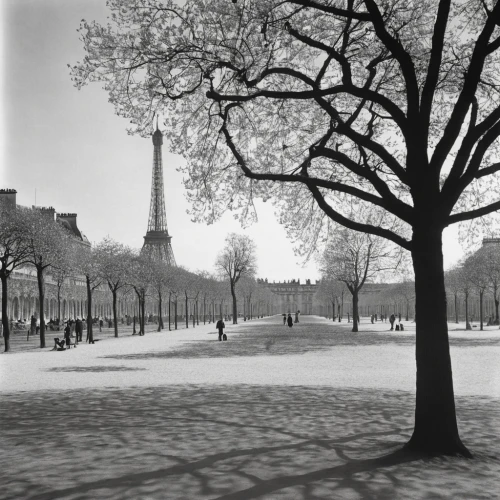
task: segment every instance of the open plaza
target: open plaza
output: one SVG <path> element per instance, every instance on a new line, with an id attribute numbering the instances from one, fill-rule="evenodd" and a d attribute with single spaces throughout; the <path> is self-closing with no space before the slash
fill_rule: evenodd
<path id="1" fill-rule="evenodd" d="M 305 315 L 291 328 L 284 326 L 279 315 L 227 326 L 228 342 L 219 342 L 213 323 L 176 331 L 155 332 L 152 324 L 143 336 L 134 336 L 126 329 L 117 340 L 107 329 L 95 334 L 96 344 L 80 343 L 77 349 L 53 352 L 51 336 L 45 349 L 29 348 L 25 340 L 13 338 L 13 352 L 1 356 L 0 371 L 2 450 L 0 457 L 1 499 L 235 499 L 489 499 L 500 498 L 500 367 L 500 332 L 497 325 L 465 332 L 465 324 L 449 324 L 455 393 L 460 434 L 475 459 L 423 456 L 399 451 L 413 431 L 415 399 L 415 325 L 409 321 L 403 332 L 389 331 L 389 322 L 372 324 L 368 318 L 361 318 L 360 333 L 351 333 L 352 324 Z"/>

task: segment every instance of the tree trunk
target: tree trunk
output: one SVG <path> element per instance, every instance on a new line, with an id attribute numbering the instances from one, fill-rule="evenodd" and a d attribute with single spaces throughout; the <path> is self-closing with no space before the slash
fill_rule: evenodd
<path id="1" fill-rule="evenodd" d="M 144 335 L 145 335 L 145 295 L 142 295 L 141 300 L 141 309 L 142 315 L 141 313 L 142 318 L 141 327 L 141 334 Z"/>
<path id="2" fill-rule="evenodd" d="M 203 306 L 203 323 L 206 324 L 206 297 L 204 297 Z"/>
<path id="3" fill-rule="evenodd" d="M 237 324 L 237 301 L 234 284 L 231 281 L 230 286 L 230 287 L 232 298 L 232 302 L 233 302 L 232 306 L 233 316 L 233 324 Z M 222 317 L 222 304 L 221 306 L 221 319 Z M 245 302 L 244 300 L 243 298 L 243 302 Z"/>
<path id="4" fill-rule="evenodd" d="M 160 332 L 161 331 L 163 327 L 162 312 L 162 297 L 160 292 L 159 294 L 159 303 L 158 326 L 158 332 Z"/>
<path id="5" fill-rule="evenodd" d="M 353 325 L 352 332 L 358 332 L 358 319 L 359 315 L 358 310 L 358 306 L 359 300 L 358 295 L 358 291 L 355 287 L 351 290 L 353 305 Z"/>
<path id="6" fill-rule="evenodd" d="M 458 298 L 457 293 L 454 294 L 455 312 L 455 316 L 456 324 L 460 323 L 459 322 L 458 313 Z"/>
<path id="7" fill-rule="evenodd" d="M 44 315 L 45 285 L 44 280 L 43 269 L 37 268 L 37 278 L 39 293 L 39 300 L 40 308 L 39 306 L 40 326 L 40 348 L 45 348 L 45 328 Z"/>
<path id="8" fill-rule="evenodd" d="M 442 229 L 428 226 L 414 229 L 412 255 L 415 276 L 416 310 L 419 319 L 416 325 L 416 396 L 415 425 L 412 437 L 405 447 L 412 450 L 435 453 L 471 455 L 460 439 L 456 419 L 451 363 L 448 338 L 446 293 L 445 289 L 442 248 Z"/>
<path id="9" fill-rule="evenodd" d="M 494 286 L 494 294 L 495 314 L 495 323 L 493 324 L 497 325 L 500 323 L 499 312 L 499 307 L 500 301 L 498 297 L 498 287 L 496 286 Z"/>
<path id="10" fill-rule="evenodd" d="M 193 311 L 192 313 L 193 319 L 192 317 L 193 323 L 193 328 L 195 328 L 196 322 L 196 312 L 197 314 L 196 307 L 196 302 L 193 302 L 192 311 Z"/>
<path id="11" fill-rule="evenodd" d="M 479 309 L 480 321 L 480 331 L 483 331 L 483 300 L 484 290 L 480 290 L 479 293 L 479 297 L 480 305 Z"/>
<path id="12" fill-rule="evenodd" d="M 175 330 L 179 329 L 178 328 L 177 310 L 177 296 L 176 296 L 174 304 L 174 318 Z"/>
<path id="13" fill-rule="evenodd" d="M 405 319 L 407 323 L 409 320 L 409 302 L 407 299 L 406 306 L 407 306 L 406 309 L 406 319 Z"/>
<path id="14" fill-rule="evenodd" d="M 59 322 L 58 329 L 61 322 L 61 307 L 60 292 L 61 288 L 62 287 L 58 286 L 57 298 L 58 304 L 58 324 Z"/>
<path id="15" fill-rule="evenodd" d="M 112 289 L 113 306 L 113 310 L 114 330 L 114 334 L 115 338 L 118 338 L 118 331 L 117 310 L 117 294 L 116 289 Z"/>
<path id="16" fill-rule="evenodd" d="M 1 277 L 2 291 L 2 318 L 3 334 L 4 338 L 5 346 L 4 352 L 10 352 L 10 330 L 8 316 L 8 288 L 7 277 L 2 273 Z"/>
<path id="17" fill-rule="evenodd" d="M 171 331 L 171 294 L 169 291 L 169 298 L 168 311 L 168 315 L 169 331 Z"/>
<path id="18" fill-rule="evenodd" d="M 188 303 L 188 297 L 186 292 L 185 295 L 185 313 L 186 329 L 190 328 L 189 327 L 189 320 Z"/>
<path id="19" fill-rule="evenodd" d="M 93 336 L 92 319 L 92 291 L 89 278 L 86 276 L 87 294 L 87 339 L 89 343 L 93 344 L 94 342 Z"/>
<path id="20" fill-rule="evenodd" d="M 468 313 L 468 292 L 466 292 L 465 295 L 465 316 L 466 330 L 472 330 L 472 328 L 469 322 Z"/>

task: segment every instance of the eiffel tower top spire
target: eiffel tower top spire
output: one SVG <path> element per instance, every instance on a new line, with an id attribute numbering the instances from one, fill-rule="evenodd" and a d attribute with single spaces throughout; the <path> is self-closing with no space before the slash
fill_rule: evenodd
<path id="1" fill-rule="evenodd" d="M 176 265 L 171 245 L 171 237 L 168 232 L 165 205 L 163 178 L 162 153 L 163 136 L 158 127 L 158 119 L 157 117 L 156 129 L 152 137 L 154 148 L 152 182 L 149 218 L 148 223 L 148 228 L 143 247 L 142 252 L 152 258 L 166 261 L 169 265 Z"/>

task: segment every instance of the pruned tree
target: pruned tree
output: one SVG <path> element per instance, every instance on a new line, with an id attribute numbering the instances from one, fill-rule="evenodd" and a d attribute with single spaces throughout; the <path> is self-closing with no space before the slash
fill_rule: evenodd
<path id="1" fill-rule="evenodd" d="M 415 298 L 415 285 L 414 281 L 407 280 L 403 280 L 403 281 L 396 283 L 391 286 L 393 296 L 397 297 L 400 301 L 401 297 L 404 301 L 405 307 L 405 320 L 409 321 L 410 310 L 411 308 L 411 303 L 413 303 Z"/>
<path id="2" fill-rule="evenodd" d="M 490 282 L 490 277 L 488 274 L 486 254 L 482 252 L 476 252 L 468 257 L 462 265 L 466 268 L 466 272 L 469 280 L 479 297 L 479 308 L 480 330 L 483 331 L 483 304 L 484 294 Z"/>
<path id="3" fill-rule="evenodd" d="M 45 282 L 47 273 L 51 268 L 54 269 L 65 266 L 68 253 L 72 252 L 74 247 L 77 243 L 73 235 L 66 229 L 54 220 L 52 214 L 39 209 L 25 211 L 26 216 L 25 220 L 27 235 L 27 243 L 29 251 L 28 263 L 35 269 L 37 279 L 40 311 L 40 347 L 45 348 Z"/>
<path id="4" fill-rule="evenodd" d="M 255 245 L 251 239 L 245 235 L 239 235 L 235 233 L 230 233 L 226 238 L 224 248 L 217 257 L 215 264 L 216 270 L 229 281 L 230 289 L 232 298 L 233 324 L 237 324 L 238 313 L 236 288 L 239 280 L 244 277 L 254 278 L 257 266 L 255 251 Z"/>
<path id="5" fill-rule="evenodd" d="M 488 286 L 492 293 L 495 307 L 495 315 L 494 324 L 500 324 L 499 312 L 500 296 L 500 245 L 496 244 L 489 244 L 481 247 L 477 252 L 481 257 L 484 272 L 488 278 Z"/>
<path id="6" fill-rule="evenodd" d="M 170 0 L 110 0 L 111 22 L 104 26 L 83 21 L 80 32 L 88 55 L 70 70 L 78 88 L 90 81 L 102 81 L 118 114 L 132 121 L 132 131 L 149 135 L 154 112 L 168 117 L 172 150 L 186 156 L 186 186 L 190 189 L 195 215 L 212 222 L 227 209 L 238 209 L 242 218 L 253 217 L 253 197 L 277 198 L 283 223 L 313 243 L 329 220 L 354 230 L 387 239 L 411 252 L 415 276 L 417 322 L 416 333 L 417 390 L 414 432 L 408 444 L 410 449 L 470 455 L 462 443 L 457 429 L 447 325 L 442 245 L 442 234 L 445 227 L 491 214 L 500 208 L 497 198 L 500 164 L 495 158 L 500 144 L 500 87 L 496 79 L 500 50 L 500 2 L 493 0 L 424 0 L 417 2 L 362 0 L 298 0 L 268 1 L 188 0 L 180 5 Z M 345 211 L 346 199 L 386 211 L 389 216 L 382 226 L 352 219 Z M 390 221 L 391 217 L 403 222 L 396 230 Z"/>
<path id="7" fill-rule="evenodd" d="M 456 267 L 459 286 L 464 298 L 465 308 L 465 326 L 466 330 L 472 330 L 472 327 L 469 321 L 469 299 L 473 291 L 474 287 L 470 274 L 471 268 L 464 265 L 465 261 L 466 260 L 462 260 Z"/>
<path id="8" fill-rule="evenodd" d="M 4 350 L 6 352 L 10 351 L 10 329 L 8 313 L 8 292 L 9 278 L 14 270 L 27 264 L 30 256 L 30 248 L 28 244 L 27 223 L 26 210 L 10 206 L 0 202 L 0 271 L 2 306 L 2 329 L 5 343 Z"/>
<path id="9" fill-rule="evenodd" d="M 445 281 L 446 289 L 453 295 L 454 299 L 455 319 L 455 323 L 458 324 L 459 322 L 459 310 L 458 306 L 459 302 L 458 297 L 462 290 L 463 286 L 462 279 L 463 277 L 459 266 L 455 265 L 452 268 L 445 272 Z"/>
<path id="10" fill-rule="evenodd" d="M 326 301 L 331 304 L 332 312 L 332 320 L 335 321 L 337 315 L 335 310 L 338 309 L 340 314 L 339 298 L 344 296 L 345 290 L 345 284 L 332 276 L 328 276 L 324 275 L 320 281 L 319 287 L 316 292 L 316 297 L 320 300 L 324 299 Z"/>
<path id="11" fill-rule="evenodd" d="M 146 303 L 147 297 L 150 290 L 152 275 L 151 260 L 137 250 L 134 255 L 130 260 L 130 264 L 127 271 L 126 280 L 127 284 L 132 287 L 136 295 L 138 302 L 139 336 L 145 335 L 145 325 Z"/>
<path id="12" fill-rule="evenodd" d="M 99 288 L 105 279 L 103 276 L 100 256 L 95 249 L 79 244 L 76 248 L 76 260 L 75 269 L 85 280 L 87 308 L 86 318 L 87 328 L 87 339 L 89 343 L 94 343 L 93 332 L 93 324 L 92 307 L 94 291 Z"/>
<path id="13" fill-rule="evenodd" d="M 117 294 L 120 290 L 127 286 L 126 278 L 127 274 L 133 254 L 132 250 L 122 244 L 115 241 L 107 237 L 95 247 L 95 257 L 98 263 L 100 274 L 103 279 L 107 284 L 112 295 L 113 307 L 113 314 L 114 332 L 116 338 L 118 336 Z"/>

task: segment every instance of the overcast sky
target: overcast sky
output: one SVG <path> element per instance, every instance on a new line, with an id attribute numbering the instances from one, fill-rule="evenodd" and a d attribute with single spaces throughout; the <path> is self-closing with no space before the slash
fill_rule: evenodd
<path id="1" fill-rule="evenodd" d="M 107 101 L 107 94 L 97 83 L 78 91 L 72 84 L 67 65 L 82 59 L 84 53 L 76 31 L 81 19 L 105 21 L 108 14 L 104 0 L 1 0 L 1 84 L 0 187 L 17 189 L 19 205 L 35 205 L 35 189 L 37 205 L 54 207 L 57 212 L 77 212 L 79 227 L 92 242 L 97 242 L 107 235 L 127 245 L 140 249 L 147 228 L 151 182 L 153 149 L 152 140 L 129 136 L 126 132 L 127 121 L 114 115 L 112 106 Z M 269 204 L 258 203 L 259 222 L 244 231 L 228 212 L 220 222 L 210 226 L 192 223 L 186 211 L 189 207 L 185 199 L 181 174 L 175 170 L 184 161 L 181 157 L 170 154 L 164 145 L 163 162 L 167 219 L 176 262 L 193 270 L 201 269 L 210 270 L 228 232 L 247 233 L 257 244 L 259 276 L 272 280 L 320 278 L 314 262 L 302 268 L 300 258 L 296 257 L 283 227 L 278 224 Z M 445 267 L 456 261 L 462 253 L 458 244 L 456 230 L 445 233 Z"/>

